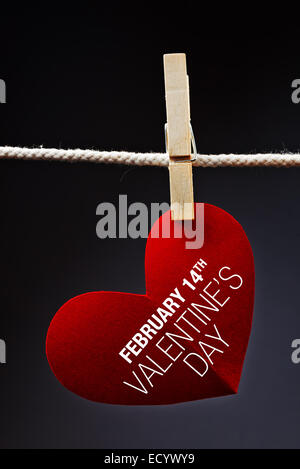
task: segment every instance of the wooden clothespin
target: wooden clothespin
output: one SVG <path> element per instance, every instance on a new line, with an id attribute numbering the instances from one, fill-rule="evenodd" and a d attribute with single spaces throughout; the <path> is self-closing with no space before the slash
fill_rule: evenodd
<path id="1" fill-rule="evenodd" d="M 167 114 L 166 135 L 166 144 L 169 157 L 170 190 L 171 198 L 171 202 L 172 220 L 190 220 L 194 219 L 194 207 L 193 186 L 192 171 L 191 140 L 192 134 L 190 117 L 189 83 L 186 66 L 186 55 L 181 53 L 176 54 L 164 54 L 164 67 L 165 85 Z"/>

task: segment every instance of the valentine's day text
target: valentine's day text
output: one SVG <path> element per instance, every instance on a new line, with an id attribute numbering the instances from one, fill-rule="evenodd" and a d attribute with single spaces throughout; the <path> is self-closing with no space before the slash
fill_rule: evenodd
<path id="1" fill-rule="evenodd" d="M 0 339 L 0 364 L 5 364 L 6 362 L 6 344 L 4 340 Z"/>
<path id="2" fill-rule="evenodd" d="M 241 276 L 233 272 L 230 266 L 223 266 L 216 270 L 216 274 L 210 280 L 205 280 L 205 270 L 208 264 L 205 260 L 199 259 L 182 281 L 181 286 L 174 289 L 139 330 L 133 336 L 120 352 L 119 355 L 134 368 L 132 372 L 133 381 L 123 381 L 124 384 L 139 392 L 148 394 L 149 388 L 153 388 L 153 376 L 163 376 L 179 359 L 195 373 L 202 378 L 207 374 L 210 365 L 214 365 L 215 356 L 221 356 L 230 346 L 216 324 L 217 315 L 230 300 L 233 294 L 243 286 L 243 280 Z M 142 351 L 143 353 L 143 363 L 134 363 Z M 151 346 L 151 353 L 147 353 L 147 348 Z M 168 328 L 165 332 L 165 326 L 169 322 Z"/>

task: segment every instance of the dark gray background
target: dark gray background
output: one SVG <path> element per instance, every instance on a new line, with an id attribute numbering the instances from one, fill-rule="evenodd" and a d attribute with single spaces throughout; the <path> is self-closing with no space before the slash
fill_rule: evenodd
<path id="1" fill-rule="evenodd" d="M 231 213 L 243 226 L 253 247 L 256 267 L 256 296 L 253 328 L 239 392 L 236 396 L 171 406 L 141 408 L 100 405 L 83 400 L 64 389 L 53 376 L 48 366 L 44 350 L 47 328 L 57 309 L 68 299 L 86 291 L 109 290 L 144 293 L 144 240 L 99 240 L 96 236 L 96 206 L 103 201 L 116 203 L 120 194 L 127 194 L 129 201 L 156 202 L 169 201 L 168 169 L 41 162 L 0 161 L 1 251 L 1 297 L 0 338 L 7 340 L 8 364 L 0 367 L 0 448 L 270 448 L 299 447 L 300 395 L 300 367 L 291 363 L 291 341 L 300 337 L 299 293 L 300 189 L 298 169 L 194 169 L 195 200 L 217 205 Z M 284 41 L 280 36 L 256 39 L 199 34 L 196 28 L 181 30 L 180 16 L 169 25 L 166 17 L 144 10 L 137 18 L 113 8 L 100 8 L 93 16 L 47 16 L 42 17 L 2 16 L 0 33 L 1 49 L 0 77 L 7 82 L 7 104 L 0 106 L 0 144 L 72 148 L 122 149 L 130 151 L 163 151 L 165 114 L 162 54 L 166 52 L 187 52 L 190 79 L 192 120 L 199 151 L 205 153 L 284 151 L 297 151 L 299 147 L 300 106 L 291 103 L 291 81 L 300 77 L 299 40 Z"/>

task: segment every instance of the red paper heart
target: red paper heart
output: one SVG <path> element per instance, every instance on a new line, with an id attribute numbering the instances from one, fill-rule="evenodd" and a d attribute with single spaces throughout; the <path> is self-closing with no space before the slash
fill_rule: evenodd
<path id="1" fill-rule="evenodd" d="M 55 375 L 66 388 L 83 397 L 98 402 L 129 405 L 168 404 L 232 394 L 237 392 L 251 328 L 254 298 L 254 264 L 250 244 L 241 226 L 231 215 L 216 207 L 206 204 L 195 204 L 196 218 L 190 230 L 203 223 L 199 218 L 204 207 L 204 246 L 197 249 L 187 249 L 186 237 L 176 237 L 182 224 L 170 221 L 170 211 L 162 216 L 153 227 L 147 242 L 145 263 L 147 295 L 106 292 L 86 293 L 70 300 L 56 314 L 49 328 L 46 347 L 48 360 Z M 166 222 L 170 222 L 171 236 L 154 238 L 153 234 Z"/>

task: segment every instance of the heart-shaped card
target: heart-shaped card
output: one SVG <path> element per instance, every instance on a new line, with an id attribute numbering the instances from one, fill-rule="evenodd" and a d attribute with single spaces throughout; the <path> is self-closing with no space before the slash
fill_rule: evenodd
<path id="1" fill-rule="evenodd" d="M 90 400 L 104 403 L 132 405 L 170 404 L 232 394 L 237 392 L 251 329 L 254 299 L 254 263 L 250 244 L 240 224 L 230 215 L 221 209 L 207 204 L 195 204 L 195 220 L 183 228 L 183 223 L 171 221 L 170 211 L 163 215 L 153 226 L 147 242 L 145 262 L 146 282 L 146 295 L 106 292 L 87 293 L 74 298 L 61 307 L 52 321 L 47 336 L 46 351 L 51 368 L 60 382 L 71 391 Z M 198 240 L 193 243 L 192 236 L 196 234 Z"/>

